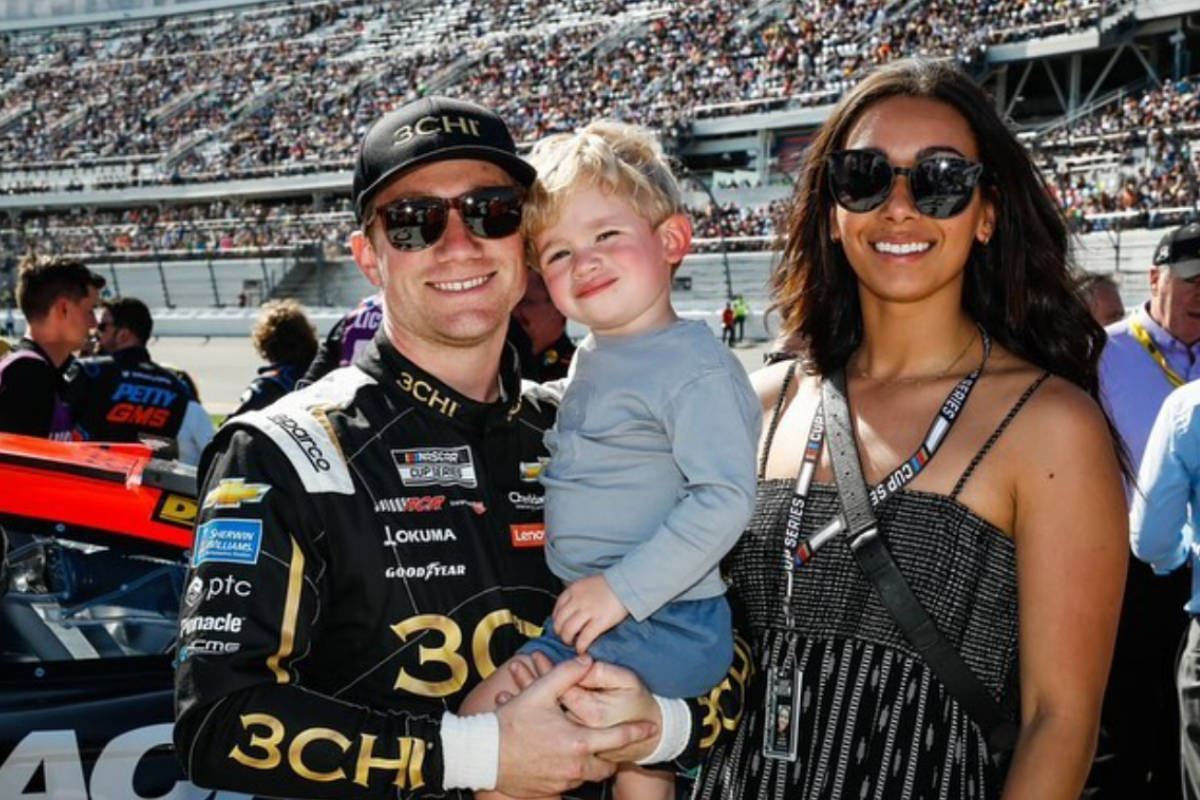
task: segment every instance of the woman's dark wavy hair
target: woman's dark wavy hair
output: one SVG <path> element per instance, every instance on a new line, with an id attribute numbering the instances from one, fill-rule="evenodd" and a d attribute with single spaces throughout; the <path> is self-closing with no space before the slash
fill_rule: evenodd
<path id="1" fill-rule="evenodd" d="M 809 370 L 826 375 L 845 365 L 862 340 L 863 328 L 856 278 L 839 243 L 832 241 L 830 214 L 835 202 L 828 185 L 827 164 L 831 152 L 842 147 L 850 130 L 867 108 L 885 99 L 898 96 L 929 98 L 951 106 L 965 118 L 974 134 L 985 173 L 979 189 L 995 204 L 995 229 L 987 247 L 975 242 L 965 273 L 962 306 L 998 342 L 1018 356 L 1077 385 L 1099 400 L 1098 361 L 1107 337 L 1078 294 L 1068 258 L 1068 227 L 1029 155 L 998 114 L 990 97 L 951 61 L 902 58 L 878 69 L 849 91 L 836 106 L 807 151 L 786 227 L 787 237 L 780 264 L 771 279 L 773 306 L 781 312 L 781 335 L 788 350 L 801 354 Z"/>

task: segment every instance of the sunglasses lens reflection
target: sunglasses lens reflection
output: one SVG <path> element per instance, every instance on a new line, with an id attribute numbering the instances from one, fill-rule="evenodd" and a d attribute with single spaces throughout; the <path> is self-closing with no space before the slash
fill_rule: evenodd
<path id="1" fill-rule="evenodd" d="M 524 193 L 516 187 L 492 187 L 470 191 L 456 198 L 426 197 L 405 198 L 382 207 L 380 213 L 390 243 L 399 250 L 412 251 L 428 248 L 437 242 L 445 232 L 451 208 L 457 208 L 466 227 L 474 236 L 490 239 L 508 237 L 520 228 Z"/>
<path id="2" fill-rule="evenodd" d="M 960 213 L 969 205 L 975 187 L 982 172 L 982 165 L 953 156 L 935 156 L 921 160 L 914 167 L 907 169 L 893 167 L 883 155 L 872 151 L 851 150 L 835 152 L 829 159 L 829 179 L 836 202 L 849 211 L 863 213 L 876 209 L 886 201 L 893 187 L 896 173 L 905 174 L 909 177 L 909 189 L 916 207 L 923 215 L 945 220 Z"/>

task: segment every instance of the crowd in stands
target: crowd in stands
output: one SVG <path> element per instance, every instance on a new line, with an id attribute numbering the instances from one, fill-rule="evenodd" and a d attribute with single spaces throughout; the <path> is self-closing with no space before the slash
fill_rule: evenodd
<path id="1" fill-rule="evenodd" d="M 79 159 L 154 154 L 159 162 L 109 185 L 251 177 L 338 167 L 347 159 L 364 123 L 382 110 L 429 88 L 471 97 L 498 109 L 526 141 L 600 116 L 633 119 L 676 136 L 686 133 L 693 113 L 742 113 L 746 102 L 830 103 L 865 69 L 903 53 L 951 54 L 971 63 L 988 43 L 1093 25 L 1100 5 L 1086 0 L 973 0 L 968 3 L 903 4 L 882 0 L 836 3 L 799 0 L 764 4 L 750 0 L 571 0 L 551 5 L 524 0 L 469 0 L 427 10 L 423 4 L 329 0 L 7 36 L 0 44 L 0 161 L 6 164 L 51 164 Z M 446 17 L 430 38 L 401 41 L 429 24 L 426 11 Z M 8 181 L 28 190 L 41 185 L 33 179 Z"/>
<path id="2" fill-rule="evenodd" d="M 1192 80 L 1184 79 L 1116 100 L 1101 109 L 1029 143 L 1055 197 L 1075 228 L 1080 231 L 1136 227 L 1158 227 L 1178 222 L 1196 205 L 1199 162 L 1190 142 L 1200 123 L 1200 100 Z"/>
<path id="3" fill-rule="evenodd" d="M 346 242 L 355 225 L 348 197 L 326 198 L 319 209 L 310 201 L 191 204 L 174 206 L 28 214 L 9 226 L 0 225 L 0 241 L 17 253 L 32 250 L 42 254 L 66 254 L 94 256 L 128 255 L 132 259 L 153 259 L 166 255 L 191 256 L 243 256 L 263 251 L 289 250 L 315 243 L 336 247 Z M 687 209 L 693 221 L 696 253 L 719 250 L 722 239 L 729 250 L 758 250 L 772 247 L 785 201 L 777 201 L 759 208 L 730 203 Z"/>
<path id="4" fill-rule="evenodd" d="M 526 142 L 603 115 L 638 122 L 661 131 L 668 146 L 685 141 L 693 118 L 834 101 L 863 71 L 901 54 L 952 55 L 970 65 L 989 44 L 1079 30 L 1097 23 L 1102 7 L 1093 0 L 983 0 L 920 3 L 919 13 L 889 0 L 826 3 L 798 0 L 764 4 L 748 0 L 569 0 L 551 5 L 525 0 L 469 0 L 446 7 L 363 0 L 328 0 L 4 36 L 0 41 L 0 191 L 11 194 L 222 180 L 348 170 L 365 124 L 393 106 L 430 89 L 465 96 L 496 109 Z M 1187 138 L 1199 122 L 1200 98 L 1187 80 L 1117 99 L 1029 142 L 1055 196 L 1077 230 L 1171 224 L 1196 200 L 1196 163 Z M 236 222 L 220 204 L 143 224 L 90 219 L 55 232 L 66 240 L 42 245 L 67 252 L 194 250 L 208 252 L 338 238 L 344 228 L 300 210 L 283 222 L 250 210 Z M 716 218 L 733 247 L 762 247 L 774 233 L 771 209 L 725 210 L 698 219 L 698 238 L 716 238 Z M 433 27 L 419 46 L 398 46 L 395 37 L 423 27 Z M 119 170 L 88 169 L 117 158 L 129 159 Z M 8 234 L 46 239 L 26 223 Z M 57 167 L 70 178 L 51 181 L 45 175 Z"/>
<path id="5" fill-rule="evenodd" d="M 121 254 L 153 259 L 163 255 L 214 256 L 244 255 L 259 251 L 290 250 L 316 243 L 336 245 L 344 243 L 354 225 L 348 197 L 327 200 L 319 210 L 310 201 L 233 203 L 218 201 L 214 203 L 81 212 L 39 214 L 26 216 L 10 227 L 0 228 L 0 237 L 15 253 L 30 250 L 43 254 L 70 254 L 94 256 Z"/>

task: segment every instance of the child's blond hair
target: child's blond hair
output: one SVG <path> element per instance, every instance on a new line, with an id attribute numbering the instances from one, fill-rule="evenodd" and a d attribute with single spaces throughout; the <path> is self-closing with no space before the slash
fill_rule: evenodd
<path id="1" fill-rule="evenodd" d="M 522 230 L 526 239 L 530 265 L 539 268 L 534 239 L 558 220 L 567 197 L 578 188 L 596 187 L 607 193 L 618 194 L 628 200 L 638 214 L 655 227 L 670 216 L 683 211 L 682 193 L 660 144 L 646 128 L 600 118 L 573 134 L 555 134 L 539 140 L 534 146 L 528 159 L 537 169 L 538 176 L 525 203 Z"/>

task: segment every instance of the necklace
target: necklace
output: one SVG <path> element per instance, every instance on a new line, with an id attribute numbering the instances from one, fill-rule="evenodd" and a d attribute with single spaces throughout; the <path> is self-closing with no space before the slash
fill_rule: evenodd
<path id="1" fill-rule="evenodd" d="M 926 382 L 934 382 L 945 378 L 969 351 L 979 336 L 981 329 L 977 326 L 963 348 L 949 364 L 937 374 L 932 376 L 905 376 L 886 379 L 874 378 L 864 370 L 857 366 L 852 367 L 853 374 L 857 377 L 869 379 L 885 385 L 896 384 L 908 384 Z"/>

